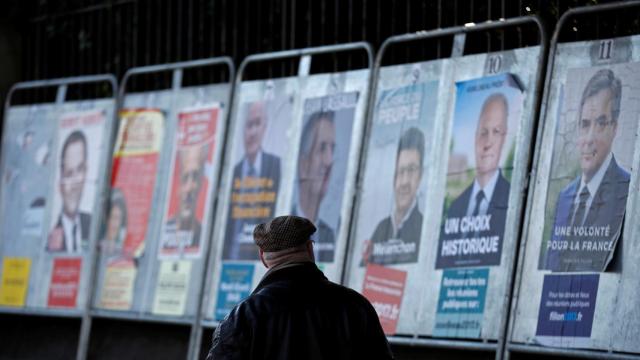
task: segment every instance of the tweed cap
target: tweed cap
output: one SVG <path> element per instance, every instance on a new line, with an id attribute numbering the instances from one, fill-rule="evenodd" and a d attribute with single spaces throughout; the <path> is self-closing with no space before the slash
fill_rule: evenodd
<path id="1" fill-rule="evenodd" d="M 316 232 L 316 228 L 311 221 L 305 218 L 290 215 L 277 217 L 268 222 L 257 225 L 254 229 L 253 235 L 256 245 L 262 250 L 266 252 L 273 252 L 295 247 L 303 244 L 310 239 L 311 235 Z"/>

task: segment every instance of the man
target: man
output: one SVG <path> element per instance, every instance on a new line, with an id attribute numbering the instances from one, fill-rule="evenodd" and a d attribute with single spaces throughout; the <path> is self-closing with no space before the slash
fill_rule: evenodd
<path id="1" fill-rule="evenodd" d="M 473 219 L 482 216 L 489 216 L 488 228 L 484 227 L 480 230 L 470 227 L 468 231 L 460 231 L 449 233 L 441 229 L 441 246 L 443 241 L 454 239 L 498 237 L 498 247 L 501 248 L 502 238 L 504 231 L 510 187 L 510 183 L 505 179 L 499 167 L 500 160 L 508 130 L 508 103 L 506 97 L 501 93 L 495 93 L 487 97 L 482 106 L 476 128 L 474 144 L 476 172 L 474 181 L 452 202 L 447 212 L 447 220 L 455 220 L 461 222 L 464 218 Z M 461 259 L 459 254 L 457 261 L 467 262 L 466 266 L 479 262 L 494 265 L 499 264 L 501 252 L 496 251 L 482 255 L 474 254 L 465 259 Z M 438 262 L 445 260 L 438 256 Z M 479 255 L 485 259 L 478 259 Z"/>
<path id="2" fill-rule="evenodd" d="M 91 215 L 80 211 L 79 207 L 81 202 L 87 173 L 87 141 L 85 136 L 81 131 L 75 130 L 67 137 L 62 146 L 60 165 L 59 189 L 62 200 L 62 211 L 55 226 L 48 235 L 47 250 L 51 252 L 79 253 L 87 249 L 90 231 Z"/>
<path id="3" fill-rule="evenodd" d="M 335 142 L 336 134 L 334 120 L 334 112 L 318 112 L 311 114 L 302 131 L 298 161 L 298 175 L 297 200 L 294 204 L 293 213 L 313 220 L 319 230 L 311 239 L 317 242 L 314 247 L 316 260 L 322 262 L 332 262 L 334 257 L 335 243 L 335 234 L 333 229 L 319 217 L 320 206 L 326 194 L 331 175 L 334 158 Z"/>
<path id="4" fill-rule="evenodd" d="M 588 82 L 582 94 L 577 121 L 577 134 L 576 149 L 579 156 L 580 174 L 560 192 L 556 203 L 555 218 L 550 241 L 547 248 L 546 269 L 557 271 L 603 271 L 614 248 L 615 242 L 619 237 L 625 212 L 630 176 L 628 172 L 619 166 L 612 152 L 612 145 L 617 134 L 622 88 L 621 82 L 611 70 L 603 69 L 598 71 Z M 570 247 L 562 247 L 565 242 Z"/>
<path id="5" fill-rule="evenodd" d="M 236 359 L 328 359 L 332 360 L 349 359 L 392 359 L 393 357 L 374 308 L 363 296 L 352 290 L 328 281 L 314 263 L 313 241 L 309 239 L 317 229 L 309 220 L 295 216 L 282 216 L 257 226 L 252 234 L 259 249 L 259 258 L 268 270 L 256 288 L 248 298 L 236 306 L 215 330 L 212 347 L 208 355 L 207 360 Z"/>
<path id="6" fill-rule="evenodd" d="M 418 257 L 423 216 L 418 207 L 416 195 L 422 178 L 425 144 L 424 134 L 419 129 L 412 127 L 405 131 L 399 140 L 396 156 L 396 162 L 394 178 L 394 207 L 391 215 L 380 222 L 377 226 L 372 236 L 368 251 L 369 262 L 380 264 L 391 264 L 416 262 Z"/>
<path id="7" fill-rule="evenodd" d="M 179 182 L 178 192 L 179 198 L 179 204 L 178 213 L 172 218 L 167 221 L 166 228 L 167 233 L 177 235 L 176 239 L 186 248 L 197 248 L 200 242 L 201 226 L 200 222 L 196 217 L 196 209 L 204 175 L 204 170 L 207 154 L 207 146 L 194 145 L 181 148 L 178 152 Z M 169 244 L 164 245 L 165 248 L 177 247 L 179 243 Z"/>
<path id="8" fill-rule="evenodd" d="M 243 130 L 243 142 L 245 154 L 243 158 L 234 168 L 232 190 L 224 247 L 223 258 L 237 260 L 257 260 L 255 246 L 252 239 L 252 230 L 255 225 L 273 216 L 280 180 L 280 159 L 276 156 L 263 151 L 262 144 L 267 127 L 266 104 L 260 100 L 249 105 L 248 114 Z"/>

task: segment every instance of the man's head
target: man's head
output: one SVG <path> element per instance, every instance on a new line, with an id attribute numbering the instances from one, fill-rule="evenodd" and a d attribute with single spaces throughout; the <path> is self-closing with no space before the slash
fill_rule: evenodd
<path id="1" fill-rule="evenodd" d="M 408 210 L 416 196 L 417 190 L 420 183 L 423 169 L 423 165 L 425 146 L 424 134 L 419 129 L 412 127 L 405 131 L 401 137 L 397 148 L 396 163 L 394 181 L 394 188 L 396 211 L 405 214 Z"/>
<path id="2" fill-rule="evenodd" d="M 85 135 L 81 131 L 77 130 L 71 133 L 66 139 L 63 144 L 61 153 L 59 190 L 62 196 L 63 206 L 63 211 L 69 218 L 73 218 L 77 215 L 83 191 L 86 176 L 87 166 L 87 143 Z"/>
<path id="3" fill-rule="evenodd" d="M 260 149 L 264 135 L 266 130 L 267 122 L 265 104 L 261 101 L 256 101 L 258 102 L 251 103 L 248 110 L 248 114 L 244 126 L 244 144 L 246 156 L 251 159 L 254 159 Z"/>
<path id="4" fill-rule="evenodd" d="M 178 217 L 181 223 L 190 224 L 195 219 L 195 215 L 198 196 L 201 188 L 203 177 L 207 151 L 207 146 L 195 145 L 182 148 L 179 152 L 179 201 L 179 212 Z"/>
<path id="5" fill-rule="evenodd" d="M 313 244 L 310 238 L 316 232 L 316 228 L 311 221 L 305 218 L 290 215 L 292 216 L 279 216 L 265 223 L 260 224 L 255 227 L 253 232 L 254 240 L 259 249 L 260 257 L 263 263 L 267 268 L 288 262 L 310 261 L 314 262 Z"/>
<path id="6" fill-rule="evenodd" d="M 611 150 L 613 141 L 616 135 L 619 115 L 622 89 L 620 81 L 611 70 L 604 69 L 597 72 L 588 82 L 583 92 L 581 99 L 577 125 L 578 137 L 577 146 L 580 158 L 580 165 L 585 181 L 589 181 L 601 166 Z"/>
<path id="7" fill-rule="evenodd" d="M 301 185 L 305 184 L 304 189 L 310 193 L 309 195 L 317 198 L 322 199 L 326 193 L 332 169 L 335 146 L 335 139 L 336 135 L 334 121 L 334 112 L 317 112 L 312 114 L 302 130 L 301 146 L 298 158 L 298 174 Z"/>
<path id="8" fill-rule="evenodd" d="M 507 133 L 508 101 L 502 93 L 494 93 L 487 98 L 483 104 L 481 110 L 477 125 L 475 136 L 475 153 L 476 169 L 478 176 L 492 176 L 498 168 L 500 158 L 505 141 Z"/>

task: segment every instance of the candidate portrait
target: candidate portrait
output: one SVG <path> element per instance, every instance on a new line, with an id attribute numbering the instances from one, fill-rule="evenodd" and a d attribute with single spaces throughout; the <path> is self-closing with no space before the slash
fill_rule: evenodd
<path id="1" fill-rule="evenodd" d="M 172 235 L 180 241 L 173 241 L 163 244 L 163 248 L 174 248 L 177 246 L 188 248 L 196 248 L 200 246 L 201 228 L 201 222 L 197 217 L 197 208 L 199 197 L 205 177 L 204 173 L 207 156 L 208 147 L 204 145 L 193 145 L 181 147 L 177 152 L 177 159 L 178 185 L 177 189 L 178 197 L 178 206 L 177 213 L 166 222 L 166 231 L 169 240 Z"/>
<path id="2" fill-rule="evenodd" d="M 574 140 L 578 175 L 560 191 L 556 201 L 550 240 L 548 244 L 544 268 L 556 271 L 602 271 L 614 243 L 619 235 L 625 211 L 630 178 L 630 173 L 619 165 L 612 150 L 618 131 L 620 110 L 623 87 L 620 79 L 609 69 L 603 69 L 596 72 L 588 81 L 582 92 L 575 122 L 574 132 L 570 135 Z M 590 245 L 602 242 L 604 251 L 592 251 Z M 564 244 L 575 243 L 573 248 L 564 246 Z M 592 246 L 601 250 L 599 245 Z"/>
<path id="3" fill-rule="evenodd" d="M 504 176 L 500 167 L 501 154 L 505 145 L 507 136 L 509 107 L 507 99 L 504 94 L 498 92 L 489 95 L 483 103 L 476 125 L 474 139 L 475 175 L 473 182 L 452 202 L 447 211 L 447 218 L 459 218 L 486 215 L 490 215 L 490 228 L 479 232 L 476 236 L 503 235 L 510 188 L 510 184 Z"/>
<path id="4" fill-rule="evenodd" d="M 63 204 L 54 227 L 47 236 L 47 251 L 52 252 L 79 253 L 88 248 L 91 220 L 91 214 L 80 211 L 80 206 L 84 191 L 87 174 L 88 145 L 86 137 L 82 131 L 76 130 L 68 135 L 64 141 L 60 155 L 60 165 L 58 183 L 58 191 Z"/>
<path id="5" fill-rule="evenodd" d="M 263 141 L 268 126 L 267 105 L 264 101 L 257 101 L 249 104 L 247 114 L 242 129 L 242 142 L 244 149 L 244 156 L 234 167 L 233 171 L 232 188 L 223 255 L 224 259 L 247 260 L 257 260 L 257 251 L 253 239 L 253 229 L 256 225 L 273 217 L 275 209 L 275 200 L 279 189 L 281 172 L 280 167 L 280 158 L 263 150 Z M 254 199 L 250 201 L 246 199 Z"/>
<path id="6" fill-rule="evenodd" d="M 368 262 L 378 264 L 390 264 L 416 262 L 418 257 L 423 216 L 419 209 L 417 201 L 417 193 L 422 180 L 425 148 L 425 138 L 423 132 L 417 128 L 411 127 L 402 133 L 398 143 L 395 160 L 393 184 L 394 204 L 390 215 L 378 223 L 371 237 L 368 251 L 364 254 L 368 257 Z"/>
<path id="7" fill-rule="evenodd" d="M 336 145 L 336 129 L 334 121 L 335 112 L 331 111 L 320 111 L 311 114 L 303 126 L 297 163 L 297 201 L 295 201 L 292 214 L 304 217 L 313 221 L 318 230 L 311 237 L 315 242 L 314 249 L 316 261 L 327 262 L 333 261 L 335 246 L 335 230 L 319 217 L 320 208 L 327 192 L 331 177 L 334 160 L 334 153 Z"/>

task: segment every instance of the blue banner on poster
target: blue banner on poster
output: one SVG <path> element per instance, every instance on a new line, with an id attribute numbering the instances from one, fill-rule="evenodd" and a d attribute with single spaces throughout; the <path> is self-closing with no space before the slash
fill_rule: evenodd
<path id="1" fill-rule="evenodd" d="M 254 264 L 223 264 L 221 274 L 218 292 L 217 302 L 215 312 L 215 319 L 219 321 L 224 319 L 233 308 L 237 304 L 249 295 L 251 290 L 254 271 Z"/>
<path id="2" fill-rule="evenodd" d="M 489 274 L 489 268 L 481 269 L 444 270 L 441 284 L 433 336 L 440 337 L 467 338 L 480 338 Z"/>
<path id="3" fill-rule="evenodd" d="M 589 274 L 585 275 L 545 275 L 544 279 L 537 326 L 536 336 L 567 337 L 590 337 L 592 329 L 599 279 L 599 274 Z"/>

